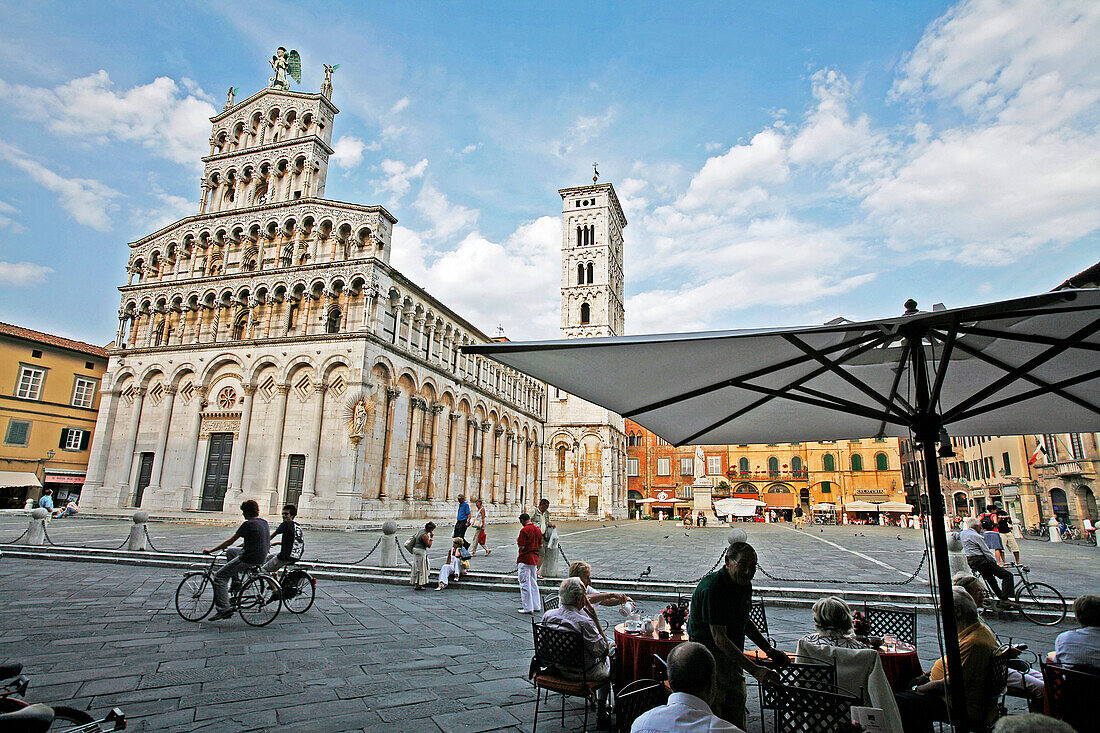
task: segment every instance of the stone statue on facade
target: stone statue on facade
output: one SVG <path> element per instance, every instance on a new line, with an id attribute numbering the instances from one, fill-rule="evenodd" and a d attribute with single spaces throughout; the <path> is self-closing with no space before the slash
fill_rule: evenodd
<path id="1" fill-rule="evenodd" d="M 299 54 L 296 50 L 287 51 L 286 47 L 279 47 L 269 62 L 274 71 L 274 76 L 269 78 L 270 88 L 289 90 L 288 76 L 301 84 L 301 62 Z"/>
<path id="2" fill-rule="evenodd" d="M 345 422 L 349 438 L 356 447 L 366 434 L 368 423 L 373 414 L 375 405 L 373 399 L 365 392 L 361 392 L 348 399 L 344 412 Z"/>
<path id="3" fill-rule="evenodd" d="M 333 90 L 332 79 L 332 73 L 339 68 L 340 64 L 331 65 L 323 64 L 324 72 L 324 79 L 320 89 L 321 94 L 326 98 L 331 99 Z"/>
<path id="4" fill-rule="evenodd" d="M 238 90 L 238 88 L 232 86 L 228 89 L 227 98 L 223 111 L 229 109 L 235 105 L 235 96 Z"/>

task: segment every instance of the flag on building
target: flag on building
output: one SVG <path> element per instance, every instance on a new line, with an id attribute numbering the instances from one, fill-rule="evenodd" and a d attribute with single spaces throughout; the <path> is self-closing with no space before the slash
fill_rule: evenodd
<path id="1" fill-rule="evenodd" d="M 1028 465 L 1034 465 L 1037 461 L 1040 455 L 1044 455 L 1044 463 L 1048 463 L 1047 455 L 1047 451 L 1044 444 L 1044 439 L 1041 435 L 1037 437 L 1038 444 L 1028 460 Z"/>

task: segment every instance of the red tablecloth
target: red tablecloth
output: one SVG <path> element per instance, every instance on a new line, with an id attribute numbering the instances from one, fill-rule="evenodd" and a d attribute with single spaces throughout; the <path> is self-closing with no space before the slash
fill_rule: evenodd
<path id="1" fill-rule="evenodd" d="M 896 651 L 892 652 L 886 651 L 885 647 L 879 647 L 879 652 L 885 674 L 895 692 L 906 690 L 913 679 L 921 675 L 923 671 L 915 647 L 899 642 L 896 646 Z"/>
<path id="2" fill-rule="evenodd" d="M 619 669 L 616 685 L 620 687 L 635 680 L 653 678 L 653 658 L 655 654 L 665 659 L 674 647 L 688 639 L 685 630 L 666 639 L 659 638 L 657 633 L 629 632 L 625 631 L 625 622 L 615 627 L 615 638 Z"/>

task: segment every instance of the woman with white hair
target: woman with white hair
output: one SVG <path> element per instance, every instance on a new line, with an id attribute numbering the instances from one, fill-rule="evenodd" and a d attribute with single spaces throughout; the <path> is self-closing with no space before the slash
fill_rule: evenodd
<path id="1" fill-rule="evenodd" d="M 843 599 L 835 596 L 820 598 L 812 607 L 814 622 L 817 632 L 803 637 L 806 641 L 820 645 L 856 649 L 873 648 L 878 645 L 855 636 L 853 632 L 853 617 L 851 609 Z"/>
<path id="2" fill-rule="evenodd" d="M 574 668 L 558 665 L 561 676 L 567 679 L 604 683 L 597 689 L 598 705 L 598 725 L 606 722 L 606 702 L 610 685 L 611 663 L 613 644 L 609 641 L 586 592 L 585 584 L 578 577 L 570 577 L 563 581 L 559 588 L 560 607 L 545 613 L 540 624 L 547 627 L 581 633 L 584 650 L 584 668 Z"/>

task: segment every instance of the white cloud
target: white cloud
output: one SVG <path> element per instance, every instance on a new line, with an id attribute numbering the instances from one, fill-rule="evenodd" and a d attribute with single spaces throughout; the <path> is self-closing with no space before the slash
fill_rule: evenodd
<path id="1" fill-rule="evenodd" d="M 0 261 L 0 284 L 16 287 L 20 287 L 38 284 L 44 281 L 49 274 L 53 272 L 51 268 L 28 262 L 13 263 Z"/>
<path id="2" fill-rule="evenodd" d="M 117 191 L 95 180 L 78 178 L 66 178 L 29 157 L 15 146 L 0 142 L 0 159 L 4 160 L 25 173 L 38 184 L 57 194 L 59 205 L 65 210 L 79 223 L 100 231 L 106 231 L 112 228 L 109 213 L 114 207 L 112 201 L 122 195 Z"/>
<path id="3" fill-rule="evenodd" d="M 17 208 L 1 200 L 0 201 L 0 228 L 8 229 L 12 234 L 20 234 L 26 230 L 24 226 L 12 218 L 14 216 L 20 213 Z"/>
<path id="4" fill-rule="evenodd" d="M 466 146 L 460 151 L 460 155 L 466 155 L 471 153 L 477 150 L 482 147 L 482 142 L 477 142 L 479 143 L 471 144 Z"/>
<path id="5" fill-rule="evenodd" d="M 553 154 L 560 158 L 564 158 L 577 149 L 583 147 L 603 133 L 613 123 L 617 116 L 617 110 L 611 106 L 603 115 L 587 116 L 578 116 L 567 131 L 564 140 L 554 141 L 551 147 Z"/>
<path id="6" fill-rule="evenodd" d="M 208 152 L 207 141 L 210 131 L 209 117 L 215 114 L 215 107 L 192 81 L 185 79 L 178 83 L 169 77 L 159 77 L 148 84 L 117 91 L 106 71 L 101 70 L 86 77 L 75 79 L 52 89 L 9 84 L 0 79 L 0 98 L 8 101 L 16 112 L 30 119 L 45 121 L 50 132 L 75 140 L 103 145 L 111 141 L 138 142 L 159 156 L 178 163 L 195 166 L 200 164 L 199 158 Z"/>
<path id="7" fill-rule="evenodd" d="M 409 107 L 410 103 L 409 97 L 405 96 L 394 103 L 390 110 L 390 114 L 397 114 Z"/>
<path id="8" fill-rule="evenodd" d="M 132 221 L 141 231 L 156 231 L 180 219 L 198 213 L 198 202 L 181 196 L 167 193 L 154 183 L 151 187 L 151 191 L 156 201 L 156 205 L 147 209 L 134 209 L 132 215 Z"/>
<path id="9" fill-rule="evenodd" d="M 744 206 L 746 202 L 755 203 L 767 198 L 766 188 L 770 185 L 783 182 L 789 173 L 783 136 L 774 130 L 763 130 L 755 135 L 747 145 L 732 146 L 724 155 L 710 158 L 692 179 L 687 191 L 679 201 L 679 205 L 686 209 L 698 209 L 705 206 Z"/>
<path id="10" fill-rule="evenodd" d="M 425 181 L 413 205 L 433 225 L 427 236 L 437 239 L 446 239 L 458 232 L 475 226 L 479 215 L 477 211 L 452 202 L 429 181 Z"/>
<path id="11" fill-rule="evenodd" d="M 453 250 L 433 251 L 421 234 L 398 225 L 394 230 L 393 265 L 487 334 L 493 334 L 498 323 L 504 325 L 507 334 L 529 337 L 552 337 L 558 330 L 561 225 L 559 217 L 546 216 L 521 225 L 502 242 L 493 242 L 477 232 L 469 233 Z M 470 287 L 471 282 L 486 282 L 491 279 L 491 287 Z"/>
<path id="12" fill-rule="evenodd" d="M 811 76 L 813 94 L 815 103 L 795 137 L 790 142 L 790 158 L 793 163 L 832 163 L 846 158 L 876 143 L 878 136 L 871 132 L 869 118 L 862 114 L 852 121 L 849 106 L 852 99 L 852 89 L 846 77 L 835 69 L 820 69 Z"/>
<path id="13" fill-rule="evenodd" d="M 369 146 L 357 137 L 350 135 L 344 135 L 339 138 L 333 146 L 334 153 L 331 158 L 331 162 L 346 170 L 354 169 L 362 162 L 365 151 L 378 149 Z"/>
<path id="14" fill-rule="evenodd" d="M 410 190 L 412 181 L 424 177 L 429 161 L 425 158 L 414 164 L 410 165 L 400 161 L 389 159 L 383 160 L 379 166 L 385 177 L 379 181 L 375 181 L 374 186 L 377 193 L 381 194 L 387 192 L 393 194 L 394 200 L 403 196 Z"/>

